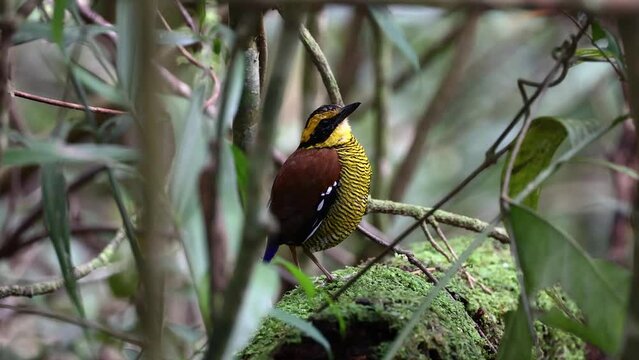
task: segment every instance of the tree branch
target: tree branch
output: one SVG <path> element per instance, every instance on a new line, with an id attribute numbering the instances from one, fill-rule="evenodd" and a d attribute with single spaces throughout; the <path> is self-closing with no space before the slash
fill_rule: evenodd
<path id="1" fill-rule="evenodd" d="M 432 210 L 432 208 L 390 201 L 390 200 L 369 199 L 367 213 L 379 213 L 406 216 L 419 219 Z M 441 210 L 437 210 L 429 217 L 440 223 L 460 228 L 479 233 L 483 232 L 489 225 L 488 223 L 478 219 Z M 495 228 L 487 235 L 504 244 L 509 244 L 509 238 L 506 232 L 503 228 Z"/>
<path id="2" fill-rule="evenodd" d="M 92 112 L 101 114 L 120 115 L 128 112 L 125 111 L 114 109 L 93 106 L 89 106 L 85 107 L 84 105 L 50 98 L 33 94 L 26 92 L 18 90 L 14 90 L 13 93 L 14 96 L 38 102 L 50 105 L 71 109 L 84 111 L 88 110 Z"/>
<path id="3" fill-rule="evenodd" d="M 326 58 L 318 44 L 306 27 L 300 25 L 299 30 L 299 37 L 311 58 L 313 62 L 316 66 L 320 74 L 325 87 L 328 93 L 331 103 L 339 105 L 343 105 L 344 103 L 340 92 L 339 87 Z"/>
<path id="4" fill-rule="evenodd" d="M 52 293 L 64 286 L 64 278 L 56 278 L 58 279 L 25 285 L 8 285 L 0 286 L 0 299 L 11 297 L 30 297 Z M 98 256 L 86 263 L 75 267 L 74 272 L 74 276 L 76 280 L 85 277 L 96 269 L 104 267 L 109 264 L 122 241 L 126 238 L 123 231 L 119 231 L 116 235 Z"/>

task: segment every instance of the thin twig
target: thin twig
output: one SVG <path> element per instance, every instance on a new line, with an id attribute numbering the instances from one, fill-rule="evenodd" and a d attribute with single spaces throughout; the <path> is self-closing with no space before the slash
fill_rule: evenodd
<path id="1" fill-rule="evenodd" d="M 54 280 L 46 281 L 25 285 L 8 285 L 0 286 L 0 299 L 11 297 L 30 297 L 52 293 L 64 287 L 64 279 L 60 277 Z M 86 276 L 95 270 L 108 265 L 114 256 L 119 245 L 125 238 L 124 232 L 120 231 L 98 255 L 88 262 L 74 268 L 73 273 L 76 280 Z"/>
<path id="2" fill-rule="evenodd" d="M 304 26 L 300 25 L 299 30 L 299 37 L 318 70 L 329 96 L 331 103 L 339 105 L 343 105 L 344 103 L 336 80 L 326 58 L 318 44 L 308 30 Z"/>
<path id="3" fill-rule="evenodd" d="M 213 70 L 212 66 L 207 66 L 202 63 L 195 58 L 184 46 L 178 45 L 176 46 L 178 51 L 186 58 L 188 62 L 206 72 L 213 82 L 213 88 L 212 92 L 210 96 L 204 104 L 204 108 L 207 108 L 213 104 L 218 100 L 220 92 L 220 85 L 217 76 Z M 173 30 L 158 9 L 157 13 L 166 30 L 171 31 Z"/>
<path id="4" fill-rule="evenodd" d="M 175 0 L 174 2 L 178 8 L 183 19 L 187 25 L 194 33 L 198 33 L 197 28 L 193 19 L 188 12 L 180 0 Z"/>
<path id="5" fill-rule="evenodd" d="M 13 95 L 17 97 L 26 99 L 50 105 L 71 109 L 84 111 L 88 108 L 89 111 L 100 114 L 119 115 L 127 113 L 126 111 L 120 110 L 101 107 L 91 106 L 86 107 L 81 104 L 65 101 L 50 98 L 33 94 L 23 91 L 18 90 L 14 90 Z"/>
<path id="6" fill-rule="evenodd" d="M 9 310 L 19 314 L 29 314 L 44 317 L 79 326 L 86 329 L 91 329 L 120 340 L 140 347 L 144 347 L 144 342 L 140 339 L 134 337 L 126 333 L 112 329 L 93 321 L 52 312 L 42 309 L 26 306 L 16 306 L 0 303 L 0 308 Z"/>

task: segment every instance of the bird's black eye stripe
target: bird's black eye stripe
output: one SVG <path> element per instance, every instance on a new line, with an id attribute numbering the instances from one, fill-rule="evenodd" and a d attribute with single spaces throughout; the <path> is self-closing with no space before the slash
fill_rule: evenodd
<path id="1" fill-rule="evenodd" d="M 330 104 L 328 105 L 323 105 L 318 108 L 314 111 L 312 112 L 308 118 L 305 126 L 308 126 L 308 123 L 312 117 L 313 118 L 316 115 L 321 113 L 334 110 L 339 108 L 339 106 L 334 104 Z"/>

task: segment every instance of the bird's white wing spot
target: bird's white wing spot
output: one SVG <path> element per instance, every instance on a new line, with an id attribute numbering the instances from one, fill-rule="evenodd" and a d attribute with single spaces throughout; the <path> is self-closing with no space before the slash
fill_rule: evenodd
<path id="1" fill-rule="evenodd" d="M 329 186 L 326 191 L 326 195 L 330 194 L 333 188 L 332 186 Z"/>
<path id="2" fill-rule="evenodd" d="M 322 199 L 318 205 L 317 207 L 317 211 L 320 211 L 323 207 L 324 203 L 324 199 Z"/>
<path id="3" fill-rule="evenodd" d="M 308 240 L 309 238 L 313 236 L 315 232 L 316 232 L 323 221 L 320 221 L 312 230 L 310 234 L 308 235 L 304 241 Z"/>

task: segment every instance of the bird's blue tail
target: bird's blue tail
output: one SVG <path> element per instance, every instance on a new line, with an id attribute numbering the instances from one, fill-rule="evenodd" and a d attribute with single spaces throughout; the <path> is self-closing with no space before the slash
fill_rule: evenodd
<path id="1" fill-rule="evenodd" d="M 274 239 L 273 238 L 269 238 L 267 242 L 267 245 L 264 254 L 263 258 L 263 262 L 268 263 L 270 262 L 277 252 L 279 247 L 279 246 L 278 242 Z"/>

